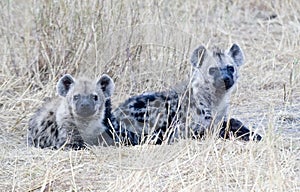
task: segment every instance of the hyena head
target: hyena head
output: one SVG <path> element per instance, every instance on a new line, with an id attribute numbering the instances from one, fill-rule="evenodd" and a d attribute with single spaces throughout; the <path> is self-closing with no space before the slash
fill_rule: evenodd
<path id="1" fill-rule="evenodd" d="M 76 117 L 86 118 L 95 116 L 102 112 L 104 109 L 106 98 L 109 98 L 113 94 L 114 88 L 114 83 L 112 79 L 107 75 L 103 75 L 95 82 L 85 79 L 81 79 L 75 80 L 71 75 L 67 74 L 58 80 L 57 87 L 57 91 L 60 96 L 65 97 L 68 103 L 69 109 Z"/>
<path id="2" fill-rule="evenodd" d="M 234 86 L 238 77 L 238 69 L 244 62 L 244 55 L 241 49 L 237 44 L 233 44 L 229 50 L 225 52 L 215 47 L 212 52 L 207 51 L 204 46 L 199 46 L 192 54 L 191 58 L 191 62 L 198 76 L 201 76 L 205 82 L 214 85 L 215 89 L 221 91 L 226 92 L 232 89 Z"/>

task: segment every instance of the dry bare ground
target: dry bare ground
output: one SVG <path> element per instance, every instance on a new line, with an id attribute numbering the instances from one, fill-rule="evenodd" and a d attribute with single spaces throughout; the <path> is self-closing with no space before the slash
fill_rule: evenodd
<path id="1" fill-rule="evenodd" d="M 182 1 L 126 1 L 122 0 L 102 1 L 20 1 L 8 1 L 0 1 L 0 126 L 0 191 L 300 191 L 300 1 L 294 0 L 261 2 L 257 0 L 243 1 L 198 1 L 194 0 Z M 55 82 L 65 73 L 76 75 L 85 74 L 93 78 L 107 72 L 116 82 L 116 91 L 113 97 L 114 107 L 132 95 L 153 90 L 163 90 L 188 77 L 190 71 L 189 56 L 192 50 L 198 45 L 227 47 L 234 42 L 238 43 L 245 50 L 246 62 L 242 69 L 238 89 L 232 99 L 231 115 L 241 120 L 264 136 L 264 140 L 260 143 L 218 139 L 211 136 L 203 141 L 189 140 L 182 140 L 175 144 L 158 146 L 148 145 L 129 147 L 93 147 L 89 150 L 75 151 L 45 150 L 28 147 L 25 140 L 28 120 L 38 106 L 42 104 L 43 98 L 55 96 Z"/>

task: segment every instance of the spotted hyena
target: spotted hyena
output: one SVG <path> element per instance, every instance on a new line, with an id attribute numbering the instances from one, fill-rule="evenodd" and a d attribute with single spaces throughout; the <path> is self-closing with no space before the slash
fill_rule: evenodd
<path id="1" fill-rule="evenodd" d="M 140 136 L 140 142 L 142 142 L 143 135 L 150 135 L 153 140 L 154 135 L 158 144 L 165 140 L 171 141 L 180 137 L 199 137 L 209 130 L 213 130 L 217 127 L 221 127 L 220 136 L 228 138 L 228 131 L 233 131 L 236 136 L 240 136 L 245 140 L 249 140 L 251 133 L 241 122 L 235 119 L 227 119 L 230 97 L 232 92 L 235 88 L 238 77 L 238 70 L 240 66 L 244 64 L 244 56 L 242 50 L 237 44 L 233 44 L 228 51 L 223 51 L 215 47 L 212 51 L 207 50 L 204 46 L 200 46 L 193 51 L 190 61 L 193 67 L 193 73 L 191 79 L 167 91 L 161 92 L 150 92 L 129 98 L 114 111 L 118 122 L 122 128 L 134 132 Z M 257 139 L 262 138 L 257 134 Z"/>
<path id="2" fill-rule="evenodd" d="M 114 145 L 116 141 L 120 141 L 119 136 L 123 135 L 130 138 L 130 132 L 128 135 L 118 131 L 118 126 L 113 115 L 111 113 L 111 103 L 110 98 L 113 93 L 115 85 L 112 79 L 107 75 L 103 75 L 96 81 L 92 81 L 85 78 L 74 79 L 71 75 L 66 74 L 57 82 L 57 92 L 59 97 L 45 102 L 43 106 L 39 109 L 38 109 L 29 122 L 28 141 L 29 145 L 42 148 L 52 148 L 56 149 L 66 145 L 65 147 L 79 149 L 85 146 L 85 144 L 92 145 Z"/>

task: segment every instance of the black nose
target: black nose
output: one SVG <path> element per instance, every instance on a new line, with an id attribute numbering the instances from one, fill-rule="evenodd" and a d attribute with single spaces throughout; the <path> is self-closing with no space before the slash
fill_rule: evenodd
<path id="1" fill-rule="evenodd" d="M 91 104 L 87 102 L 83 102 L 85 103 L 81 103 L 80 108 L 90 108 L 91 106 Z"/>
<path id="2" fill-rule="evenodd" d="M 233 85 L 233 79 L 227 75 L 223 77 L 223 79 L 225 86 L 226 90 L 230 89 Z"/>

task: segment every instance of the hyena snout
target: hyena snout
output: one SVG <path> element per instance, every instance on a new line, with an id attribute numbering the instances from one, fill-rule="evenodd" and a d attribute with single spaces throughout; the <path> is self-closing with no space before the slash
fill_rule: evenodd
<path id="1" fill-rule="evenodd" d="M 223 74 L 221 78 L 222 81 L 223 79 L 224 85 L 226 90 L 230 89 L 234 84 L 234 81 L 231 75 L 227 74 Z"/>
<path id="2" fill-rule="evenodd" d="M 213 67 L 209 69 L 209 74 L 213 76 L 214 78 L 214 86 L 217 88 L 225 88 L 225 90 L 227 90 L 231 88 L 234 84 L 235 81 L 234 80 L 233 76 L 234 72 L 234 68 L 231 66 L 229 66 L 225 68 L 221 68 Z"/>
<path id="3" fill-rule="evenodd" d="M 95 106 L 96 106 L 95 100 L 86 96 L 79 99 L 76 104 L 76 113 L 78 116 L 85 117 L 89 117 L 95 114 L 97 111 Z"/>

